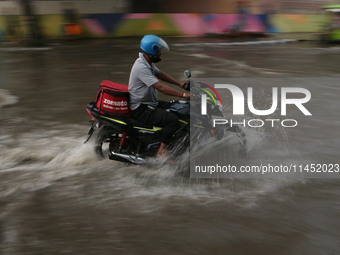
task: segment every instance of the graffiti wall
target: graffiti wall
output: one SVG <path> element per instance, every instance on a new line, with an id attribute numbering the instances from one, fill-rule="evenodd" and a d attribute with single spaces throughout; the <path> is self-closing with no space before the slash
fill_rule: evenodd
<path id="1" fill-rule="evenodd" d="M 280 32 L 279 26 L 271 22 L 271 18 L 266 15 L 248 15 L 226 14 L 213 14 L 209 15 L 197 14 L 151 14 L 147 13 L 143 14 L 137 13 L 135 14 L 102 14 L 90 15 L 81 19 L 81 22 L 86 30 L 93 36 L 129 36 L 133 35 L 138 36 L 147 34 L 168 35 L 201 36 L 208 34 L 215 34 L 224 33 L 236 30 L 244 32 L 262 33 L 271 32 Z"/>
<path id="2" fill-rule="evenodd" d="M 149 34 L 180 36 L 203 36 L 208 34 L 239 33 L 247 33 L 262 34 L 264 33 L 315 32 L 319 31 L 320 27 L 325 21 L 326 17 L 322 15 L 295 15 L 273 14 L 200 14 L 188 14 L 184 13 L 176 14 L 161 14 L 141 13 L 119 14 L 116 13 L 112 14 L 100 14 L 78 15 L 71 20 L 62 15 L 39 15 L 40 30 L 45 38 L 58 38 L 68 36 L 75 36 L 83 38 L 101 38 L 131 36 L 139 36 Z M 7 23 L 8 19 L 4 16 L 0 16 L 0 36 L 6 37 L 9 33 Z"/>

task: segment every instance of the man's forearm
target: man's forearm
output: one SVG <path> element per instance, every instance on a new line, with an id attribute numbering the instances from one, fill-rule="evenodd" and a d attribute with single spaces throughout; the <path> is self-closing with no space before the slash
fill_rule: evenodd
<path id="1" fill-rule="evenodd" d="M 166 95 L 175 96 L 179 97 L 188 98 L 190 97 L 190 93 L 185 92 L 181 92 L 169 86 L 158 81 L 154 84 L 152 86 L 156 89 L 162 93 Z"/>
<path id="2" fill-rule="evenodd" d="M 158 82 L 152 86 L 162 93 L 166 95 L 181 97 L 182 96 L 182 92 L 179 91 L 165 84 L 163 84 L 159 82 Z"/>
<path id="3" fill-rule="evenodd" d="M 170 83 L 176 85 L 180 87 L 180 82 L 176 80 L 170 76 L 165 73 L 161 71 L 159 71 L 156 75 L 159 79 L 165 82 Z"/>

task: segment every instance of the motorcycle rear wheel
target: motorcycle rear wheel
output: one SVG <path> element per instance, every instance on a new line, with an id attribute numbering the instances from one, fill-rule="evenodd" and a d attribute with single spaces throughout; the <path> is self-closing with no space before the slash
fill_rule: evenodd
<path id="1" fill-rule="evenodd" d="M 119 131 L 109 126 L 104 126 L 98 133 L 96 140 L 95 151 L 97 155 L 101 158 L 105 158 L 105 155 L 109 155 L 111 149 L 112 150 L 114 146 L 118 149 L 120 137 L 119 136 Z"/>

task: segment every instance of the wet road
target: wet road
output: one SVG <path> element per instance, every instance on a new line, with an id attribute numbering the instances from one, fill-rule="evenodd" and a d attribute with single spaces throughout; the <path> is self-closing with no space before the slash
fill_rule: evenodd
<path id="1" fill-rule="evenodd" d="M 98 159 L 93 150 L 93 143 L 83 144 L 87 134 L 89 116 L 85 110 L 87 103 L 94 100 L 100 82 L 105 79 L 127 84 L 130 70 L 138 52 L 138 40 L 105 40 L 52 46 L 48 49 L 39 51 L 0 51 L 0 254 L 242 254 L 338 254 L 340 250 L 340 222 L 338 218 L 340 207 L 339 179 L 279 178 L 200 180 L 188 178 L 184 169 L 165 166 L 142 167 Z M 247 157 L 234 159 L 247 163 L 270 160 L 274 163 L 290 160 L 297 162 L 306 162 L 313 159 L 329 163 L 338 163 L 339 147 L 339 85 L 335 83 L 339 77 L 340 48 L 335 46 L 325 47 L 309 43 L 295 43 L 270 45 L 220 46 L 209 46 L 202 44 L 181 47 L 173 45 L 184 40 L 169 38 L 171 51 L 163 54 L 163 61 L 157 66 L 177 79 L 183 80 L 183 69 L 191 69 L 195 78 L 302 78 L 319 77 L 327 87 L 316 84 L 301 84 L 310 88 L 312 94 L 311 109 L 315 118 L 293 130 L 260 128 L 256 130 L 245 129 L 250 140 Z"/>

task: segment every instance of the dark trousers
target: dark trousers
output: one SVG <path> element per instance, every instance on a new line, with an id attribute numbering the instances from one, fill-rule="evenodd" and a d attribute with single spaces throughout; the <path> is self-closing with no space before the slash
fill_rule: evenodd
<path id="1" fill-rule="evenodd" d="M 162 134 L 161 141 L 165 144 L 169 144 L 171 140 L 173 135 L 181 126 L 179 122 L 178 117 L 174 114 L 163 110 L 167 107 L 168 103 L 160 100 L 157 107 L 150 106 L 145 104 L 142 104 L 136 109 L 131 112 L 133 118 L 139 121 L 155 126 L 162 127 Z"/>

